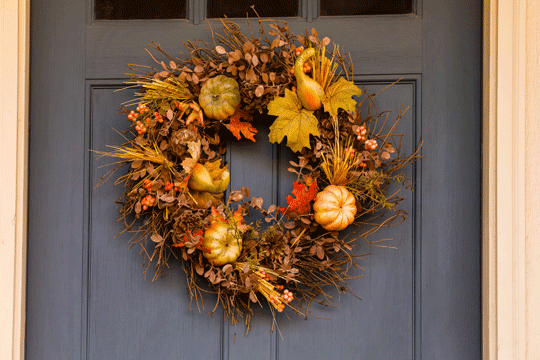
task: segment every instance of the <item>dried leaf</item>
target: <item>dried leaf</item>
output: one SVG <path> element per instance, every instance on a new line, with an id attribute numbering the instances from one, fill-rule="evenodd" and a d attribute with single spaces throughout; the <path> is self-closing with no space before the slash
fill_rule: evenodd
<path id="1" fill-rule="evenodd" d="M 251 81 L 249 82 L 254 82 L 255 78 L 256 80 L 256 75 L 252 67 L 247 71 L 246 76 L 246 80 Z"/>
<path id="2" fill-rule="evenodd" d="M 251 64 L 252 62 L 253 66 L 257 66 L 259 64 L 259 60 L 257 56 L 258 55 L 253 55 L 251 59 Z"/>
<path id="3" fill-rule="evenodd" d="M 222 55 L 227 53 L 227 52 L 223 46 L 216 46 L 216 48 L 215 49 L 218 54 L 222 54 Z"/>
<path id="4" fill-rule="evenodd" d="M 140 167 L 143 163 L 143 161 L 141 160 L 136 160 L 131 163 L 131 168 L 136 169 Z"/>
<path id="5" fill-rule="evenodd" d="M 325 254 L 323 249 L 322 246 L 318 245 L 317 246 L 317 257 L 322 260 L 323 259 Z"/>
<path id="6" fill-rule="evenodd" d="M 231 192 L 228 199 L 229 203 L 233 202 L 232 203 L 240 201 L 243 199 L 243 195 L 241 192 L 237 191 L 231 191 Z"/>
<path id="7" fill-rule="evenodd" d="M 192 141 L 188 142 L 188 150 L 189 154 L 193 157 L 189 158 L 185 158 L 181 165 L 182 165 L 184 169 L 188 174 L 192 172 L 191 171 L 193 167 L 198 161 L 200 157 L 201 153 L 201 141 L 199 140 L 195 142 Z"/>
<path id="8" fill-rule="evenodd" d="M 261 52 L 259 56 L 260 60 L 264 63 L 267 63 L 270 59 L 269 55 L 267 54 L 269 53 L 264 52 L 262 54 Z"/>
<path id="9" fill-rule="evenodd" d="M 195 269 L 198 275 L 202 276 L 204 273 L 204 269 L 200 264 L 196 264 L 195 267 Z M 188 249 L 191 250 L 193 249 Z"/>
<path id="10" fill-rule="evenodd" d="M 224 265 L 222 269 L 223 273 L 228 274 L 232 272 L 233 268 L 231 264 L 228 264 Z"/>
<path id="11" fill-rule="evenodd" d="M 295 225 L 294 221 L 291 221 L 286 223 L 285 222 L 284 227 L 287 229 L 292 229 L 296 227 L 296 223 Z"/>
<path id="12" fill-rule="evenodd" d="M 255 95 L 258 97 L 261 97 L 264 93 L 264 87 L 263 85 L 259 85 L 256 89 L 255 91 Z"/>

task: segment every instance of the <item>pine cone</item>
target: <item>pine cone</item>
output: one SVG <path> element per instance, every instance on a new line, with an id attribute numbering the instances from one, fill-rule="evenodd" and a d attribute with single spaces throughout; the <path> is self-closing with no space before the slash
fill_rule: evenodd
<path id="1" fill-rule="evenodd" d="M 204 221 L 198 216 L 191 213 L 187 211 L 182 211 L 176 219 L 173 227 L 174 235 L 183 234 L 189 230 L 193 233 L 204 228 Z"/>

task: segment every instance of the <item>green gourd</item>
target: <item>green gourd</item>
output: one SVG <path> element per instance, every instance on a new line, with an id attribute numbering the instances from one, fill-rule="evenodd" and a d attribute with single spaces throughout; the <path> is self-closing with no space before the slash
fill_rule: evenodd
<path id="1" fill-rule="evenodd" d="M 321 85 L 304 73 L 303 68 L 305 62 L 316 53 L 314 48 L 307 48 L 297 57 L 294 68 L 294 72 L 297 82 L 297 95 L 303 107 L 308 110 L 316 110 L 322 107 L 322 101 L 325 97 L 325 93 Z"/>

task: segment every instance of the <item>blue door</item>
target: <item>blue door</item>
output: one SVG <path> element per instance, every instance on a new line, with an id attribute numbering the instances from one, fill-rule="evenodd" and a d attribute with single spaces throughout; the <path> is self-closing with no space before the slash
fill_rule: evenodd
<path id="1" fill-rule="evenodd" d="M 113 237 L 122 230 L 116 219 L 118 208 L 113 202 L 123 191 L 110 183 L 95 189 L 107 160 L 97 161 L 87 149 L 106 150 L 105 146 L 123 142 L 115 130 L 125 129 L 124 117 L 117 115 L 118 105 L 131 97 L 130 91 L 119 91 L 128 71 L 126 63 L 151 64 L 144 48 L 154 40 L 173 55 L 183 51 L 181 41 L 196 39 L 211 40 L 208 24 L 218 26 L 217 19 L 202 20 L 225 11 L 232 18 L 249 10 L 229 2 L 194 0 L 152 5 L 145 2 L 136 5 L 140 13 L 127 7 L 138 2 L 106 0 L 53 0 L 31 2 L 31 82 L 27 324 L 26 357 L 30 359 L 477 359 L 481 358 L 480 176 L 481 84 L 481 1 L 418 0 L 403 4 L 381 1 L 383 10 L 352 1 L 300 0 L 298 6 L 276 0 L 275 6 L 257 5 L 261 16 L 285 16 L 294 34 L 313 27 L 352 54 L 355 81 L 369 92 L 376 92 L 397 79 L 404 79 L 377 97 L 379 107 L 397 112 L 402 104 L 410 107 L 398 130 L 405 135 L 404 150 L 410 152 L 421 138 L 424 142 L 422 160 L 404 171 L 414 184 L 415 191 L 402 190 L 409 218 L 401 225 L 378 232 L 376 238 L 391 238 L 396 250 L 365 246 L 364 277 L 350 282 L 361 301 L 349 294 L 333 293 L 336 309 L 312 305 L 311 311 L 322 319 L 281 316 L 271 333 L 272 319 L 267 308 L 257 309 L 247 336 L 242 322 L 234 326 L 219 310 L 210 316 L 216 298 L 204 296 L 204 310 L 190 303 L 182 270 L 172 262 L 163 277 L 152 282 L 153 273 L 144 274 L 138 249 L 128 250 L 128 236 Z M 227 155 L 231 173 L 231 188 L 250 187 L 252 195 L 264 198 L 266 203 L 284 203 L 295 177 L 287 172 L 288 161 L 295 156 L 284 146 L 266 142 L 268 120 L 261 116 L 257 143 L 240 142 L 229 145 Z"/>

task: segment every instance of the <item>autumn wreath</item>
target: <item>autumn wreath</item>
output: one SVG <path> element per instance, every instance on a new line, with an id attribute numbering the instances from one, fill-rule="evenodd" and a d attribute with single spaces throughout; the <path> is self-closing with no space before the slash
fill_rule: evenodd
<path id="1" fill-rule="evenodd" d="M 329 300 L 324 291 L 333 286 L 339 291 L 350 291 L 347 282 L 360 257 L 355 251 L 356 241 L 374 233 L 379 229 L 406 217 L 398 205 L 404 198 L 386 193 L 387 185 L 396 182 L 407 184 L 399 170 L 418 159 L 418 150 L 406 156 L 399 153 L 402 135 L 394 134 L 395 126 L 403 114 L 402 110 L 387 131 L 383 130 L 389 113 L 362 114 L 361 106 L 373 103 L 373 95 L 366 95 L 352 82 L 353 66 L 335 44 L 328 50 L 330 38 L 320 39 L 315 29 L 298 36 L 293 34 L 285 22 L 258 19 L 258 32 L 245 35 L 237 24 L 224 18 L 221 29 L 212 32 L 213 44 L 195 41 L 184 42 L 189 54 L 180 58 L 172 57 L 157 44 L 152 45 L 167 61 L 159 61 L 149 52 L 162 69 L 132 65 L 130 86 L 138 89 L 134 100 L 121 107 L 131 125 L 125 143 L 101 154 L 120 158 L 120 165 L 130 165 L 127 173 L 118 179 L 124 186 L 120 218 L 148 257 L 146 264 L 156 270 L 155 279 L 171 259 L 180 261 L 187 277 L 189 296 L 199 302 L 202 290 L 216 292 L 217 300 L 213 311 L 221 304 L 226 314 L 236 322 L 243 316 L 248 324 L 253 313 L 251 304 L 266 299 L 273 315 L 287 308 L 301 315 L 308 315 L 311 301 Z M 250 197 L 250 189 L 228 190 L 230 174 L 222 159 L 226 149 L 223 132 L 227 130 L 236 137 L 256 141 L 252 115 L 258 112 L 276 116 L 269 133 L 270 142 L 280 142 L 286 137 L 288 147 L 298 154 L 298 161 L 292 161 L 289 170 L 298 174 L 285 208 L 273 205 L 264 208 L 262 198 Z M 247 224 L 244 218 L 253 211 L 260 212 L 266 221 Z M 350 225 L 358 228 L 347 237 L 337 235 Z M 102 178 L 105 182 L 116 168 Z"/>

